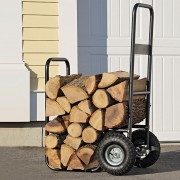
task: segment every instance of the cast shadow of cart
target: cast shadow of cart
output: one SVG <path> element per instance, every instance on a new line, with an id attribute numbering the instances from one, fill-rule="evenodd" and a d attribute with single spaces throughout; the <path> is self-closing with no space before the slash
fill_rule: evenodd
<path id="1" fill-rule="evenodd" d="M 135 167 L 126 175 L 139 175 L 152 174 L 168 172 L 180 171 L 180 150 L 176 151 L 162 152 L 160 157 L 158 161 L 152 166 L 147 168 L 139 168 Z"/>

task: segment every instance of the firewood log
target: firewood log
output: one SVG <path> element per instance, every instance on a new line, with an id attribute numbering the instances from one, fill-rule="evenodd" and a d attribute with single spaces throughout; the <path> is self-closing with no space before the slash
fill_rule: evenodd
<path id="1" fill-rule="evenodd" d="M 82 133 L 83 127 L 81 124 L 77 123 L 71 123 L 68 128 L 67 130 L 69 135 L 73 137 L 80 137 Z"/>
<path id="2" fill-rule="evenodd" d="M 83 76 L 78 79 L 76 79 L 66 85 L 61 88 L 62 91 L 67 98 L 71 104 L 73 104 L 77 102 L 81 101 L 88 98 L 88 94 L 87 94 L 85 89 L 84 82 L 88 77 L 89 76 Z"/>
<path id="3" fill-rule="evenodd" d="M 55 101 L 48 98 L 46 100 L 46 117 L 50 116 L 63 115 L 65 114 L 65 112 L 63 108 Z"/>
<path id="4" fill-rule="evenodd" d="M 85 145 L 78 149 L 76 153 L 80 160 L 86 165 L 88 165 L 92 156 L 93 155 L 96 148 L 96 146 L 94 145 L 87 144 L 89 145 Z"/>
<path id="5" fill-rule="evenodd" d="M 85 128 L 82 133 L 82 138 L 83 142 L 88 143 L 94 143 L 98 138 L 99 134 L 93 127 L 89 126 Z"/>
<path id="6" fill-rule="evenodd" d="M 67 170 L 74 170 L 72 169 L 80 170 L 84 170 L 84 167 L 82 163 L 78 157 L 77 156 L 75 152 L 71 157 L 69 161 Z"/>
<path id="7" fill-rule="evenodd" d="M 109 107 L 106 109 L 105 118 L 105 126 L 108 128 L 120 127 L 125 126 L 128 124 L 128 103 L 126 102 L 122 102 L 124 103 L 119 103 Z M 138 99 L 133 101 L 133 124 L 141 122 L 145 117 L 146 115 L 146 103 L 145 99 Z"/>
<path id="8" fill-rule="evenodd" d="M 100 81 L 101 81 L 102 75 L 103 74 L 100 74 L 91 76 L 90 77 L 86 79 L 84 83 L 85 83 L 86 91 L 87 91 L 89 95 L 93 94 L 96 90 Z"/>
<path id="9" fill-rule="evenodd" d="M 99 163 L 96 153 L 94 153 L 90 160 L 89 164 L 85 166 L 86 171 L 87 170 L 95 168 L 99 166 Z"/>
<path id="10" fill-rule="evenodd" d="M 59 90 L 59 88 L 74 80 L 75 79 L 79 78 L 82 75 L 80 74 L 72 74 L 74 75 L 64 76 L 60 76 L 58 75 L 54 77 L 49 79 L 49 80 L 46 84 L 46 88 L 45 86 L 47 96 L 51 99 L 54 100 L 57 98 Z"/>
<path id="11" fill-rule="evenodd" d="M 129 99 L 129 81 L 126 81 L 122 82 L 118 84 L 107 89 L 107 91 L 115 100 L 121 102 L 130 100 Z M 148 79 L 144 78 L 139 80 L 134 80 L 134 92 L 141 92 L 146 90 L 146 84 L 147 80 Z M 146 97 L 143 95 L 144 96 L 140 95 L 142 96 L 133 96 L 133 99 L 138 99 Z"/>
<path id="12" fill-rule="evenodd" d="M 99 109 L 95 111 L 91 116 L 89 122 L 90 125 L 97 130 L 100 131 L 104 130 L 105 115 L 105 110 L 101 109 Z"/>
<path id="13" fill-rule="evenodd" d="M 69 121 L 71 122 L 86 123 L 88 121 L 89 115 L 79 109 L 78 106 L 74 106 L 71 110 L 70 112 L 70 116 L 69 119 L 70 117 Z"/>
<path id="14" fill-rule="evenodd" d="M 71 108 L 71 106 L 68 100 L 65 96 L 61 97 L 58 97 L 56 100 L 59 104 L 64 110 L 65 111 L 68 113 L 70 112 Z"/>
<path id="15" fill-rule="evenodd" d="M 59 149 L 54 149 L 46 148 L 45 151 L 45 153 L 48 159 L 49 166 L 52 168 L 57 169 L 55 168 L 61 169 L 62 167 L 61 166 L 60 151 Z"/>
<path id="16" fill-rule="evenodd" d="M 47 148 L 52 148 L 50 149 L 56 148 L 60 148 L 60 146 L 63 142 L 64 138 L 63 136 L 60 136 L 56 134 L 51 134 L 45 137 L 45 144 Z"/>
<path id="17" fill-rule="evenodd" d="M 69 121 L 65 121 L 61 118 L 63 117 L 57 117 L 51 121 L 48 122 L 45 127 L 45 130 L 52 133 L 60 134 L 64 133 L 67 129 L 69 125 Z"/>
<path id="18" fill-rule="evenodd" d="M 99 84 L 98 83 L 98 88 L 106 88 L 113 85 L 117 84 L 125 80 L 129 80 L 129 78 L 130 74 L 128 72 L 122 71 L 115 71 L 117 72 L 104 73 L 102 74 L 102 78 Z M 138 79 L 139 77 L 138 75 L 134 75 L 134 79 Z"/>
<path id="19" fill-rule="evenodd" d="M 74 152 L 74 149 L 71 147 L 65 144 L 62 144 L 61 147 L 61 162 L 65 168 L 66 166 L 67 168 L 68 161 L 69 163 L 70 158 Z"/>
<path id="20" fill-rule="evenodd" d="M 64 143 L 72 147 L 72 148 L 77 150 L 81 145 L 82 143 L 82 138 L 80 137 L 75 138 L 70 136 L 71 135 L 67 135 L 65 141 L 64 139 Z"/>
<path id="21" fill-rule="evenodd" d="M 112 105 L 116 103 L 116 101 L 110 96 L 106 90 L 102 89 L 100 89 L 96 90 L 96 91 L 92 97 L 93 104 L 98 108 L 105 108 Z"/>
<path id="22" fill-rule="evenodd" d="M 78 105 L 78 108 L 88 114 L 91 115 L 96 109 L 91 100 L 85 100 L 81 101 Z"/>

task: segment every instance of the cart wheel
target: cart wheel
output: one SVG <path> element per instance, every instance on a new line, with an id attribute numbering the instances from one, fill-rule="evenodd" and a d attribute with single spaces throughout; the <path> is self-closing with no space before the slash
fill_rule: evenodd
<path id="1" fill-rule="evenodd" d="M 150 150 L 147 150 L 145 144 L 146 138 L 146 134 L 145 130 L 137 130 L 133 132 L 132 137 L 132 141 L 135 147 L 136 151 L 136 159 L 135 166 L 142 168 L 145 168 L 150 166 L 154 164 L 158 159 L 160 155 L 160 149 L 161 149 L 159 141 L 155 135 L 151 132 L 149 132 L 149 140 Z"/>
<path id="2" fill-rule="evenodd" d="M 113 175 L 122 175 L 130 171 L 130 170 L 133 166 L 135 162 L 135 150 L 134 146 L 130 140 L 123 135 L 122 134 L 114 133 L 107 133 L 103 139 L 101 141 L 98 146 L 97 150 L 97 154 L 100 165 L 104 170 L 105 171 Z"/>

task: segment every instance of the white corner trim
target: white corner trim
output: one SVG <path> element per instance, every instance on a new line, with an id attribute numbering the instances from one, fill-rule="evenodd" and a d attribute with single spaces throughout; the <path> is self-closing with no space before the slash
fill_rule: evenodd
<path id="1" fill-rule="evenodd" d="M 1 88 L 0 99 L 2 103 L 0 105 L 1 112 L 0 115 L 0 122 L 30 122 L 30 72 L 25 66 L 24 62 L 22 60 L 22 0 L 7 0 L 3 2 L 2 7 L 0 13 L 0 20 L 1 24 L 0 33 L 0 80 Z"/>
<path id="2" fill-rule="evenodd" d="M 70 63 L 71 71 L 71 73 L 77 73 L 78 71 L 78 52 L 77 29 L 77 0 L 60 0 L 59 5 L 59 47 L 60 57 L 64 57 L 68 59 Z"/>

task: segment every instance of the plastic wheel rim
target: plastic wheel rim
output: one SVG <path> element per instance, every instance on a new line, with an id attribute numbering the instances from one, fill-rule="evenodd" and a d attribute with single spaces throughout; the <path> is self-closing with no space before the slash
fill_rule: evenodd
<path id="1" fill-rule="evenodd" d="M 121 164 L 124 160 L 125 156 L 124 150 L 118 145 L 111 145 L 107 147 L 105 151 L 105 158 L 108 163 L 113 166 L 117 166 Z"/>

